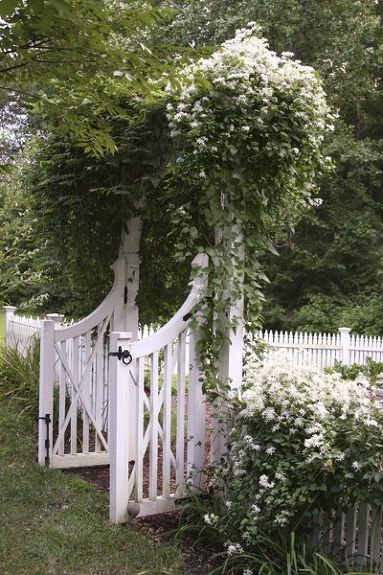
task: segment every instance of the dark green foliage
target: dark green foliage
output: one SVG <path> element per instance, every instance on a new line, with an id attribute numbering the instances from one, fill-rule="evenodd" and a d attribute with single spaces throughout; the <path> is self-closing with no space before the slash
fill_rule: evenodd
<path id="1" fill-rule="evenodd" d="M 142 312 L 141 321 L 151 323 L 170 316 L 185 296 L 190 270 L 190 261 L 175 266 L 173 258 L 173 238 L 169 237 L 170 224 L 165 205 L 157 200 L 162 173 L 172 153 L 168 138 L 162 107 L 154 107 L 151 111 L 143 112 L 131 123 L 121 121 L 115 124 L 113 136 L 119 143 L 119 151 L 113 156 L 107 154 L 100 158 L 91 157 L 69 143 L 65 146 L 54 138 L 46 140 L 37 139 L 22 152 L 25 159 L 8 174 L 3 186 L 5 201 L 3 216 L 8 222 L 0 241 L 4 256 L 4 262 L 1 277 L 4 301 L 39 311 L 59 311 L 71 317 L 83 316 L 93 310 L 100 302 L 112 285 L 113 277 L 111 266 L 117 258 L 121 235 L 130 216 L 138 213 L 134 205 L 140 202 L 140 197 L 147 196 L 143 217 L 141 286 L 139 301 Z M 24 263 L 22 249 L 25 244 L 34 248 Z M 14 206 L 15 194 L 19 199 L 19 203 L 27 207 L 22 211 Z M 9 248 L 10 240 L 16 244 L 13 252 Z M 18 273 L 21 266 L 24 274 Z"/>
<path id="2" fill-rule="evenodd" d="M 216 527 L 206 524 L 206 515 L 220 513 L 218 497 L 194 496 L 183 508 L 177 533 L 177 539 L 193 540 L 196 545 L 207 546 L 212 549 L 212 557 L 209 575 L 233 575 L 246 574 L 246 569 L 255 575 L 343 575 L 347 573 L 354 575 L 368 574 L 373 575 L 379 573 L 378 567 L 371 566 L 360 572 L 351 561 L 341 561 L 335 557 L 330 558 L 321 553 L 319 549 L 307 546 L 294 532 L 289 534 L 274 534 L 272 538 L 266 533 L 259 533 L 257 540 L 252 549 L 244 552 L 228 555 L 227 549 L 228 543 Z"/>
<path id="3" fill-rule="evenodd" d="M 373 361 L 369 356 L 364 365 L 357 364 L 347 365 L 342 364 L 342 362 L 336 361 L 334 367 L 325 369 L 329 373 L 336 372 L 341 374 L 342 379 L 355 381 L 359 375 L 363 375 L 374 385 L 378 384 L 380 388 L 382 384 L 378 380 L 382 377 L 383 371 L 383 363 Z"/>
<path id="4" fill-rule="evenodd" d="M 218 43 L 232 35 L 235 29 L 254 21 L 259 23 L 272 48 L 279 52 L 288 50 L 319 71 L 324 81 L 329 100 L 340 113 L 335 134 L 327 141 L 327 153 L 334 158 L 335 170 L 320 181 L 320 196 L 324 203 L 305 216 L 291 236 L 275 238 L 275 244 L 280 254 L 279 258 L 267 257 L 263 263 L 272 283 L 266 291 L 264 323 L 267 328 L 333 331 L 344 323 L 357 331 L 373 334 L 383 334 L 382 316 L 381 275 L 383 243 L 382 214 L 383 163 L 382 158 L 382 115 L 383 95 L 381 77 L 382 53 L 382 4 L 373 0 L 323 0 L 241 0 L 234 3 L 228 0 L 188 0 L 177 4 L 182 6 L 168 32 L 172 38 L 185 43 L 195 42 L 197 46 Z"/>

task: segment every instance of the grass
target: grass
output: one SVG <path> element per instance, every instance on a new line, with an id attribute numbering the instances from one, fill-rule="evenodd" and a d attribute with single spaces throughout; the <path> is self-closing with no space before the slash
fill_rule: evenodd
<path id="1" fill-rule="evenodd" d="M 131 523 L 123 526 L 113 526 L 108 523 L 108 498 L 78 476 L 38 467 L 34 461 L 35 453 L 34 418 L 28 413 L 19 416 L 24 406 L 17 397 L 1 399 L 0 413 L 0 574 L 5 575 L 159 575 L 178 575 L 183 573 L 179 551 L 173 545 L 155 545 Z"/>

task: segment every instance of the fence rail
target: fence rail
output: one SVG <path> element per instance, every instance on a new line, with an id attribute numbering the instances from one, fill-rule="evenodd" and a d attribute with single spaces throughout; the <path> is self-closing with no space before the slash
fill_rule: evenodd
<path id="1" fill-rule="evenodd" d="M 368 357 L 377 362 L 383 362 L 383 337 L 352 334 L 350 328 L 339 328 L 338 333 L 313 333 L 278 331 L 267 330 L 256 332 L 254 336 L 255 341 L 286 352 L 293 362 L 299 364 L 313 364 L 321 368 L 332 367 L 337 360 L 345 364 L 365 364 Z M 22 354 L 39 336 L 43 320 L 14 314 L 16 308 L 7 305 L 4 309 L 5 323 L 5 334 L 7 345 L 17 346 Z M 159 326 L 143 326 L 139 331 L 138 339 L 144 339 L 154 334 Z M 186 336 L 185 351 L 186 356 L 185 363 L 189 365 L 189 335 Z M 48 314 L 48 318 L 58 320 L 63 317 L 58 314 Z"/>
<path id="2" fill-rule="evenodd" d="M 337 360 L 347 365 L 355 363 L 360 364 L 365 364 L 368 358 L 379 362 L 383 362 L 383 338 L 352 334 L 350 328 L 339 328 L 339 333 L 320 333 L 286 332 L 260 331 L 254 335 L 256 341 L 284 351 L 295 364 L 309 364 L 324 368 L 333 366 Z"/>

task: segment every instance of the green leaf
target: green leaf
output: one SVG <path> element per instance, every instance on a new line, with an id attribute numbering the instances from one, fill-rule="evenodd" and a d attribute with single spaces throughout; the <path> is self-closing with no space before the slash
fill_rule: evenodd
<path id="1" fill-rule="evenodd" d="M 0 17 L 4 19 L 12 16 L 18 6 L 22 4 L 22 0 L 1 0 L 0 5 Z"/>

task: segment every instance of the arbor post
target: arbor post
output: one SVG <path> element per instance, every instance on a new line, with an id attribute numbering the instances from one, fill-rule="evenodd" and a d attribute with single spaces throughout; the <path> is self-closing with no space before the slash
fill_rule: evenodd
<path id="1" fill-rule="evenodd" d="M 118 278 L 119 291 L 117 292 L 115 305 L 114 320 L 114 331 L 128 331 L 132 333 L 132 341 L 138 340 L 138 330 L 139 312 L 136 300 L 139 288 L 139 269 L 140 263 L 139 258 L 140 242 L 142 226 L 142 222 L 140 218 L 136 217 L 130 219 L 128 223 L 128 233 L 123 235 L 121 246 L 118 259 L 115 265 L 115 273 Z"/>
<path id="2" fill-rule="evenodd" d="M 227 340 L 222 347 L 220 359 L 219 380 L 229 385 L 231 394 L 240 398 L 242 386 L 243 366 L 244 322 L 243 269 L 240 273 L 239 280 L 241 287 L 240 296 L 226 313 L 226 320 L 230 322 L 230 327 L 227 331 L 226 336 Z M 218 461 L 224 454 L 226 450 L 226 436 L 228 428 L 230 424 L 230 415 L 227 411 L 227 407 L 218 400 L 214 407 L 213 414 L 214 418 L 212 426 L 212 449 L 211 458 L 213 462 Z M 235 225 L 233 230 L 237 247 L 239 260 L 243 265 L 244 259 L 244 249 L 241 230 L 239 225 Z M 221 412 L 226 409 L 225 413 Z"/>
<path id="3" fill-rule="evenodd" d="M 338 329 L 340 336 L 340 340 L 342 359 L 342 363 L 345 365 L 350 365 L 351 358 L 350 356 L 351 338 L 350 336 L 351 328 L 342 327 Z"/>
<path id="4" fill-rule="evenodd" d="M 110 360 L 110 409 L 109 447 L 110 453 L 110 521 L 115 524 L 126 522 L 128 517 L 129 485 L 129 462 L 132 458 L 136 443 L 135 439 L 137 431 L 134 426 L 137 418 L 135 395 L 131 396 L 134 383 L 130 374 L 131 366 L 127 366 L 114 355 Z M 132 338 L 130 332 L 114 332 L 111 334 L 110 349 L 115 353 L 120 345 L 125 350 Z"/>

